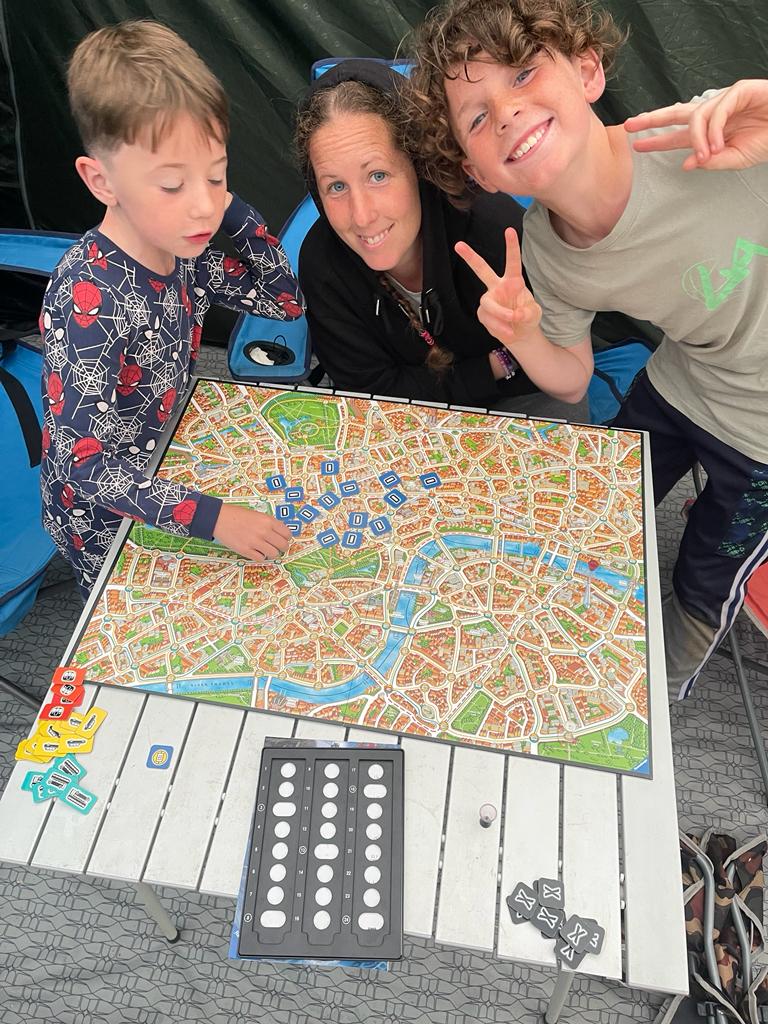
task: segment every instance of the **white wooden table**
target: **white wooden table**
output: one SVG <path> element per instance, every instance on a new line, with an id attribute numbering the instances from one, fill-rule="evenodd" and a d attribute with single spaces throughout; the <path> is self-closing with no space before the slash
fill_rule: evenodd
<path id="1" fill-rule="evenodd" d="M 601 954 L 585 958 L 577 972 L 623 981 L 632 987 L 667 993 L 687 993 L 688 986 L 672 755 L 665 676 L 652 496 L 646 498 L 653 779 L 637 778 L 405 737 L 399 738 L 405 753 L 405 932 L 444 944 L 496 953 L 499 958 L 555 967 L 554 945 L 529 924 L 513 925 L 504 900 L 518 880 L 561 876 L 565 884 L 567 912 L 596 918 L 607 930 Z M 137 885 L 150 913 L 171 942 L 177 931 L 154 895 L 152 885 L 162 885 L 236 898 L 253 807 L 262 744 L 266 735 L 369 740 L 385 734 L 130 690 L 88 685 L 86 700 L 109 711 L 91 753 L 82 759 L 88 773 L 83 785 L 100 797 L 92 812 L 84 817 L 56 801 L 37 804 L 19 786 L 31 763 L 17 762 L 0 803 L 0 859 L 33 867 L 123 880 Z M 564 970 L 559 975 L 546 1020 L 556 1021 L 574 975 Z M 146 767 L 151 744 L 172 745 L 175 754 L 167 771 Z M 479 825 L 479 807 L 488 802 L 500 810 L 490 828 Z"/>

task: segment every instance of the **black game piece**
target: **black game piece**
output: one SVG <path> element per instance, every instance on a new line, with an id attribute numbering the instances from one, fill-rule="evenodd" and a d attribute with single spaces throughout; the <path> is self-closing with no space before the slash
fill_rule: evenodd
<path id="1" fill-rule="evenodd" d="M 557 909 L 564 909 L 565 903 L 563 882 L 557 879 L 540 878 L 533 884 L 537 891 L 539 905 Z"/>
<path id="2" fill-rule="evenodd" d="M 506 901 L 513 923 L 518 924 L 525 923 L 528 919 L 516 911 L 512 900 L 512 896 L 507 896 Z"/>
<path id="3" fill-rule="evenodd" d="M 577 952 L 584 952 L 588 951 L 588 945 L 593 934 L 593 930 L 592 925 L 598 923 L 590 919 L 584 919 L 576 915 L 571 915 L 560 928 L 560 936 Z"/>
<path id="4" fill-rule="evenodd" d="M 403 751 L 395 747 L 319 745 L 310 740 L 268 740 L 262 754 L 257 802 L 248 851 L 248 866 L 242 902 L 238 954 L 244 957 L 387 960 L 401 958 L 403 941 Z"/>
<path id="5" fill-rule="evenodd" d="M 548 938 L 553 938 L 557 933 L 561 926 L 564 919 L 564 912 L 560 909 L 539 906 L 531 919 L 531 923 L 535 924 L 543 935 Z"/>
<path id="6" fill-rule="evenodd" d="M 602 948 L 605 935 L 605 929 L 601 927 L 595 919 L 581 919 L 584 926 L 591 929 L 591 934 L 586 949 L 587 953 L 595 955 L 599 954 Z"/>
<path id="7" fill-rule="evenodd" d="M 526 920 L 530 920 L 537 907 L 537 895 L 534 889 L 522 882 L 518 882 L 515 886 L 511 895 L 507 898 L 507 902 L 511 910 L 515 911 Z"/>
<path id="8" fill-rule="evenodd" d="M 556 958 L 561 965 L 570 969 L 576 969 L 580 964 L 586 955 L 585 951 L 579 952 L 569 945 L 566 940 L 561 937 L 555 942 L 555 954 Z"/>

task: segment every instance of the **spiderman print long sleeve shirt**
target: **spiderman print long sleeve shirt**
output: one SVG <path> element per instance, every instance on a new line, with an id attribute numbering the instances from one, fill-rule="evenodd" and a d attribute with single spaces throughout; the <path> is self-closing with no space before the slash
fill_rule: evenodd
<path id="1" fill-rule="evenodd" d="M 177 259 L 174 271 L 168 276 L 157 275 L 137 263 L 96 229 L 89 231 L 63 257 L 52 276 L 44 298 L 41 321 L 44 344 L 43 395 L 44 405 L 42 487 L 44 524 L 87 588 L 93 582 L 123 516 L 135 518 L 173 533 L 211 539 L 222 501 L 145 472 L 165 427 L 184 394 L 199 350 L 204 314 L 212 303 L 277 319 L 294 319 L 302 313 L 302 300 L 283 249 L 253 208 L 234 195 L 221 227 L 234 240 L 239 259 L 208 248 L 197 259 Z"/>

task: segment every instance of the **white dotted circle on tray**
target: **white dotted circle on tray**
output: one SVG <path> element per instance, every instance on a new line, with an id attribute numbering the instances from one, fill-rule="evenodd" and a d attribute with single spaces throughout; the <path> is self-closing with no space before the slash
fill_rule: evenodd
<path id="1" fill-rule="evenodd" d="M 279 886 L 272 886 L 267 893 L 267 900 L 269 904 L 275 906 L 280 904 L 284 897 L 284 890 Z"/>
<path id="2" fill-rule="evenodd" d="M 381 805 L 377 803 L 371 803 L 367 808 L 367 816 L 372 819 L 377 819 L 381 817 L 383 812 L 383 809 Z"/>
<path id="3" fill-rule="evenodd" d="M 382 829 L 380 825 L 376 823 L 370 823 L 366 828 L 366 837 L 371 840 L 376 841 L 381 838 L 382 833 Z"/>
<path id="4" fill-rule="evenodd" d="M 283 778 L 289 779 L 293 777 L 296 773 L 296 765 L 291 762 L 287 762 L 282 764 L 280 771 Z"/>
<path id="5" fill-rule="evenodd" d="M 330 889 L 326 887 L 320 887 L 315 894 L 315 900 L 318 905 L 324 907 L 328 905 L 332 899 L 332 893 Z"/>
<path id="6" fill-rule="evenodd" d="M 272 866 L 269 872 L 270 879 L 275 882 L 280 882 L 285 879 L 287 871 L 285 865 L 277 863 Z"/>
<path id="7" fill-rule="evenodd" d="M 277 821 L 274 827 L 274 833 L 277 838 L 284 839 L 290 834 L 291 828 L 290 824 L 286 821 Z"/>
<path id="8" fill-rule="evenodd" d="M 382 852 L 380 847 L 375 844 L 371 844 L 366 847 L 365 855 L 367 860 L 374 862 L 379 860 Z"/>
<path id="9" fill-rule="evenodd" d="M 328 864 L 322 864 L 318 866 L 316 873 L 317 880 L 322 884 L 326 884 L 332 880 L 334 872 L 332 866 Z"/>
<path id="10" fill-rule="evenodd" d="M 384 917 L 378 913 L 364 913 L 358 916 L 358 925 L 363 930 L 380 930 L 384 925 Z"/>
<path id="11" fill-rule="evenodd" d="M 387 790 L 385 785 L 374 783 L 373 784 L 369 784 L 364 787 L 364 796 L 369 799 L 380 799 L 386 796 Z"/>
<path id="12" fill-rule="evenodd" d="M 325 777 L 329 779 L 335 779 L 339 776 L 340 772 L 340 767 L 335 763 L 331 762 L 325 765 L 324 771 Z"/>
<path id="13" fill-rule="evenodd" d="M 323 930 L 329 927 L 331 920 L 330 915 L 327 911 L 321 910 L 316 913 L 313 919 L 315 927 L 319 930 Z"/>
<path id="14" fill-rule="evenodd" d="M 368 908 L 375 908 L 379 903 L 381 898 L 379 892 L 373 888 L 368 888 L 363 894 L 363 901 Z"/>
<path id="15" fill-rule="evenodd" d="M 384 773 L 384 770 L 381 764 L 373 763 L 368 766 L 368 777 L 374 780 L 378 780 L 382 778 Z"/>
<path id="16" fill-rule="evenodd" d="M 277 860 L 282 860 L 287 856 L 288 850 L 287 844 L 283 842 L 274 843 L 272 850 L 272 856 Z"/>
<path id="17" fill-rule="evenodd" d="M 338 794 L 339 788 L 337 784 L 333 782 L 327 782 L 323 787 L 323 795 L 327 798 L 331 799 L 335 798 Z"/>
<path id="18" fill-rule="evenodd" d="M 292 796 L 294 792 L 294 787 L 293 783 L 287 781 L 280 784 L 278 788 L 278 793 L 280 797 L 286 798 Z"/>
<path id="19" fill-rule="evenodd" d="M 381 878 L 381 872 L 379 868 L 373 865 L 366 868 L 364 872 L 364 879 L 368 884 L 373 885 L 379 882 Z"/>
<path id="20" fill-rule="evenodd" d="M 338 809 L 336 804 L 332 802 L 327 802 L 321 807 L 321 812 L 324 818 L 331 818 L 335 817 Z"/>
<path id="21" fill-rule="evenodd" d="M 336 834 L 336 826 L 330 822 L 324 822 L 320 827 L 320 834 L 322 838 L 328 840 L 333 838 Z"/>

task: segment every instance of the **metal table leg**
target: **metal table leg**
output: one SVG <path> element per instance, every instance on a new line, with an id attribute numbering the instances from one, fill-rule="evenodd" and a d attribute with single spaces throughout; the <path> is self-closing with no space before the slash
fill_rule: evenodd
<path id="1" fill-rule="evenodd" d="M 157 897 L 153 889 L 148 884 L 138 881 L 135 885 L 149 916 L 156 922 L 163 935 L 169 943 L 174 943 L 180 938 L 180 933 Z"/>
<path id="2" fill-rule="evenodd" d="M 557 1024 L 571 988 L 575 972 L 565 969 L 559 968 L 558 973 L 553 991 L 546 1011 L 544 1017 L 546 1024 Z"/>

